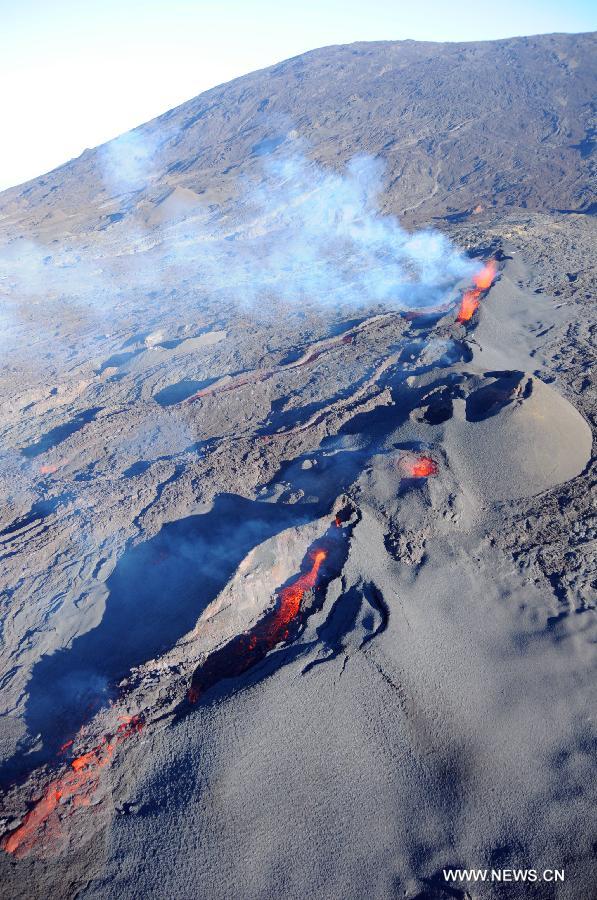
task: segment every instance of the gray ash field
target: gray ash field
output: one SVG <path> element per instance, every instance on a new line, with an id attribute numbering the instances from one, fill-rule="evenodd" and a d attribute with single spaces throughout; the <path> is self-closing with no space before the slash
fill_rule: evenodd
<path id="1" fill-rule="evenodd" d="M 2 693 L 0 698 L 1 882 L 5 898 L 388 898 L 589 898 L 595 885 L 594 651 L 596 582 L 594 308 L 595 190 L 595 35 L 552 35 L 479 44 L 374 43 L 322 49 L 226 84 L 24 186 L 0 194 L 1 456 Z M 565 869 L 565 882 L 447 884 L 441 871 L 453 867 Z"/>

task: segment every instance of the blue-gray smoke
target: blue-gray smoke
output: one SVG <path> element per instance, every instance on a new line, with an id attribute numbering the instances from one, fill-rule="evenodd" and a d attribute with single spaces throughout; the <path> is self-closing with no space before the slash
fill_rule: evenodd
<path id="1" fill-rule="evenodd" d="M 258 177 L 241 182 L 237 199 L 228 199 L 216 212 L 198 197 L 191 209 L 181 203 L 178 223 L 176 219 L 176 194 L 163 221 L 150 215 L 161 206 L 155 198 L 156 143 L 132 133 L 101 148 L 100 168 L 106 189 L 120 212 L 114 221 L 102 222 L 93 230 L 50 245 L 28 240 L 14 241 L 0 249 L 0 285 L 8 289 L 12 302 L 5 305 L 3 314 L 20 320 L 26 303 L 26 318 L 39 320 L 40 327 L 55 315 L 53 304 L 114 327 L 123 312 L 131 313 L 148 292 L 190 283 L 199 296 L 251 308 L 251 315 L 271 317 L 273 301 L 304 304 L 314 307 L 366 306 L 413 309 L 434 305 L 453 295 L 456 284 L 473 273 L 477 265 L 465 257 L 445 236 L 436 231 L 406 232 L 395 217 L 379 215 L 378 200 L 383 192 L 383 163 L 367 156 L 353 159 L 342 173 L 318 165 L 303 155 L 265 159 Z M 154 300 L 151 316 L 159 323 L 159 300 Z"/>
<path id="2" fill-rule="evenodd" d="M 383 191 L 383 163 L 367 156 L 353 159 L 342 174 L 322 167 L 302 156 L 266 161 L 259 183 L 244 181 L 240 204 L 220 220 L 207 226 L 199 217 L 188 217 L 184 228 L 163 229 L 170 269 L 195 272 L 203 289 L 251 306 L 257 316 L 261 306 L 273 299 L 316 306 L 351 305 L 365 307 L 380 304 L 393 308 L 415 309 L 444 302 L 460 279 L 472 275 L 476 268 L 445 236 L 436 231 L 407 232 L 393 216 L 380 216 L 377 202 Z"/>
<path id="3" fill-rule="evenodd" d="M 333 318 L 336 309 L 417 309 L 458 299 L 457 285 L 479 268 L 438 231 L 407 232 L 393 215 L 380 215 L 378 203 L 383 194 L 384 166 L 379 159 L 357 157 L 341 172 L 311 161 L 304 152 L 255 160 L 234 194 L 211 204 L 189 189 L 176 191 L 161 178 L 158 140 L 141 132 L 121 137 L 98 151 L 99 169 L 107 199 L 78 228 L 65 221 L 62 238 L 49 240 L 14 238 L 0 247 L 0 351 L 14 361 L 21 374 L 15 389 L 23 396 L 22 407 L 40 398 L 39 385 L 78 378 L 89 382 L 89 406 L 104 405 L 104 387 L 96 383 L 95 374 L 129 352 L 127 338 L 135 328 L 150 336 L 158 332 L 167 340 L 183 325 L 192 330 L 203 314 L 224 324 L 239 309 L 275 333 L 276 321 L 289 306 Z M 182 426 L 172 448 L 180 450 L 192 443 L 193 436 Z M 155 409 L 156 427 L 163 413 Z M 122 440 L 140 440 L 131 434 Z"/>

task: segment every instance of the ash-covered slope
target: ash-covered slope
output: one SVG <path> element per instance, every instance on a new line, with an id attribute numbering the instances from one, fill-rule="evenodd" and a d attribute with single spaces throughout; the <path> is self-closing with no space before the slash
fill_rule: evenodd
<path id="1" fill-rule="evenodd" d="M 0 210 L 27 226 L 43 224 L 45 216 L 71 217 L 69 231 L 105 226 L 145 203 L 160 204 L 172 189 L 177 189 L 176 210 L 194 206 L 198 197 L 221 204 L 236 194 L 238 175 L 254 171 L 261 156 L 304 136 L 318 159 L 339 168 L 356 154 L 379 154 L 387 161 L 388 183 L 384 208 L 418 222 L 493 207 L 521 207 L 533 210 L 588 210 L 595 201 L 589 180 L 594 173 L 592 152 L 595 136 L 595 34 L 556 34 L 479 43 L 442 44 L 407 41 L 364 43 L 315 50 L 208 91 L 131 132 L 139 165 L 129 164 L 126 174 L 102 185 L 106 164 L 106 147 L 85 151 L 79 158 L 38 179 L 3 193 Z M 122 205 L 105 210 L 104 202 L 119 195 Z"/>

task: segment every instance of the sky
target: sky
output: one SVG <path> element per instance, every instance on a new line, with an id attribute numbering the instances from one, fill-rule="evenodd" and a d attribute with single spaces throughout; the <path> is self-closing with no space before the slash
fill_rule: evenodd
<path id="1" fill-rule="evenodd" d="M 419 40 L 452 41 L 488 40 L 527 34 L 588 31 L 596 29 L 595 0 L 500 0 L 499 4 L 465 0 L 407 0 L 301 0 L 300 4 L 274 0 L 89 0 L 0 0 L 0 71 L 2 122 L 0 149 L 0 190 L 37 176 L 216 85 L 317 47 L 363 40 Z"/>

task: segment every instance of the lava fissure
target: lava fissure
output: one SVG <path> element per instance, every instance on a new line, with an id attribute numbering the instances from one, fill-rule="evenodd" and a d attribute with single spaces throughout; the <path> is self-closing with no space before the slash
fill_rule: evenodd
<path id="1" fill-rule="evenodd" d="M 120 697 L 119 683 L 132 669 L 165 652 L 194 627 L 203 611 L 222 589 L 245 555 L 261 542 L 289 527 L 303 525 L 322 515 L 333 500 L 289 506 L 247 500 L 237 495 L 219 494 L 208 512 L 166 524 L 155 537 L 127 550 L 106 582 L 109 592 L 101 621 L 96 627 L 76 638 L 70 646 L 40 658 L 28 683 L 25 719 L 30 740 L 39 734 L 42 745 L 25 754 L 26 743 L 0 766 L 0 777 L 4 786 L 25 778 L 42 765 L 53 765 L 60 747 L 97 713 Z"/>
<path id="2" fill-rule="evenodd" d="M 351 508 L 342 511 L 323 535 L 309 547 L 299 571 L 275 592 L 273 605 L 250 630 L 233 638 L 209 655 L 194 671 L 185 702 L 179 712 L 187 711 L 222 682 L 240 677 L 263 661 L 270 652 L 294 643 L 304 630 L 312 612 L 323 607 L 328 584 L 341 573 L 347 557 L 350 537 L 357 513 Z M 90 750 L 74 758 L 66 769 L 55 776 L 19 826 L 3 837 L 0 847 L 16 856 L 25 856 L 44 833 L 49 834 L 53 826 L 77 807 L 89 805 L 98 785 L 101 771 L 109 764 L 118 745 L 142 729 L 143 723 L 139 717 L 132 717 Z M 402 356 L 390 355 L 383 360 L 373 374 L 367 373 L 356 394 L 362 398 L 374 384 L 388 387 L 397 410 L 392 427 L 412 409 L 414 396 L 402 396 L 401 388 L 408 373 L 415 374 L 454 363 L 453 354 L 424 356 L 426 344 L 421 339 L 418 345 L 410 344 Z M 338 337 L 317 343 L 292 362 L 247 373 L 235 378 L 218 379 L 184 401 L 188 403 L 205 396 L 228 392 L 245 385 L 263 381 L 284 371 L 312 364 L 326 353 L 354 342 L 357 334 L 368 322 Z M 483 294 L 492 285 L 497 267 L 492 260 L 474 279 L 474 287 L 463 296 L 457 321 L 466 322 L 472 317 Z M 404 479 L 426 479 L 438 474 L 438 463 L 429 455 L 412 453 L 407 457 L 401 456 L 398 464 Z M 387 627 L 388 610 L 379 592 L 369 584 L 365 599 L 373 612 L 371 622 L 380 621 L 361 639 L 361 648 Z M 366 410 L 351 421 L 351 428 L 341 427 L 342 432 L 351 433 L 362 415 L 371 426 L 370 443 L 390 428 L 387 412 Z M 68 436 L 55 428 L 37 444 L 23 450 L 25 456 L 34 456 Z M 309 410 L 312 416 L 296 428 L 302 430 L 324 420 L 329 409 Z M 70 740 L 60 744 L 59 757 L 63 760 L 75 743 Z M 412 365 L 405 355 L 407 351 L 411 359 L 416 354 L 422 366 Z M 162 489 L 179 475 L 179 470 L 158 487 Z M 354 402 L 354 395 L 343 399 L 348 409 Z M 276 653 L 277 665 L 288 658 L 288 652 L 281 656 Z M 303 652 L 307 645 L 299 644 L 297 652 Z M 337 470 L 333 482 L 340 477 Z"/>
<path id="3" fill-rule="evenodd" d="M 295 641 L 305 626 L 311 612 L 322 606 L 328 584 L 339 575 L 347 557 L 349 537 L 356 522 L 356 512 L 347 506 L 337 514 L 332 524 L 321 538 L 314 542 L 303 559 L 300 572 L 277 591 L 274 606 L 248 631 L 235 637 L 209 655 L 193 674 L 187 697 L 188 703 L 195 704 L 212 688 L 222 681 L 240 676 L 263 660 L 268 653 L 279 645 Z M 308 595 L 312 595 L 312 603 L 308 602 Z"/>

